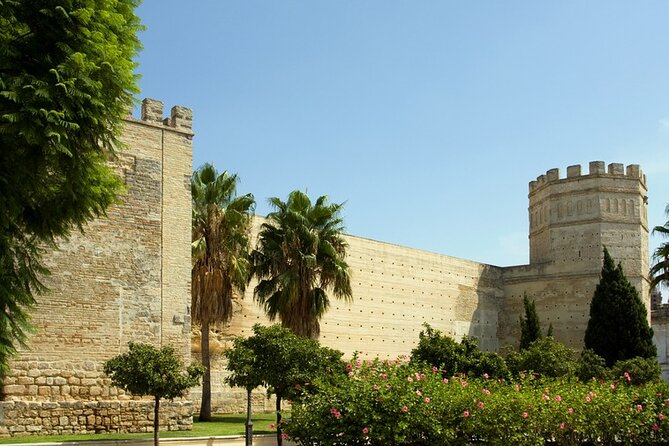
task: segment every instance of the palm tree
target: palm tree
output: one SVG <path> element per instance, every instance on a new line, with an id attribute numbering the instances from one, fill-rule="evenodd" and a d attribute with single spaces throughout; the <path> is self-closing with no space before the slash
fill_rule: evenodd
<path id="1" fill-rule="evenodd" d="M 669 285 L 669 240 L 659 246 L 653 253 L 653 258 L 655 263 L 650 270 L 651 280 L 651 289 L 661 284 Z M 657 233 L 669 238 L 669 220 L 662 226 L 656 226 L 651 233 L 655 234 Z M 666 206 L 665 212 L 669 218 L 669 205 Z"/>
<path id="2" fill-rule="evenodd" d="M 329 204 L 326 196 L 319 197 L 313 206 L 308 196 L 300 191 L 292 191 L 285 203 L 278 198 L 270 198 L 269 202 L 277 210 L 268 215 L 260 230 L 257 248 L 252 252 L 253 273 L 260 280 L 254 291 L 254 297 L 273 322 L 278 315 L 283 327 L 289 328 L 296 334 L 315 339 L 320 333 L 319 319 L 329 307 L 329 298 L 326 291 L 330 289 L 335 297 L 347 300 L 352 300 L 349 267 L 345 260 L 347 244 L 343 237 L 343 222 L 339 215 L 344 204 Z"/>
<path id="3" fill-rule="evenodd" d="M 232 175 L 225 171 L 219 175 L 215 167 L 207 163 L 194 172 L 191 179 L 192 203 L 192 252 L 193 256 L 191 297 L 193 323 L 201 325 L 201 354 L 205 372 L 202 385 L 202 398 L 199 421 L 209 421 L 211 417 L 211 383 L 209 341 L 209 331 L 212 324 L 229 321 L 232 315 L 232 301 L 235 293 L 243 293 L 250 279 L 251 268 L 249 256 L 250 246 L 249 240 L 252 216 L 255 202 L 252 194 L 236 196 L 237 175 Z"/>

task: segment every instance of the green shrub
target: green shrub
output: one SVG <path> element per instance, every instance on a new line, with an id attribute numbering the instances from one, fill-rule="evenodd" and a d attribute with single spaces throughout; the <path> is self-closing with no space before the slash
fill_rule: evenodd
<path id="1" fill-rule="evenodd" d="M 438 369 L 419 369 L 415 364 L 402 361 L 363 361 L 357 358 L 348 364 L 349 373 L 319 386 L 319 393 L 304 395 L 300 401 L 294 403 L 285 430 L 298 445 L 340 446 L 349 445 L 393 445 L 430 446 L 479 444 L 502 445 L 648 444 L 666 444 L 669 439 L 669 422 L 665 415 L 669 401 L 669 386 L 664 383 L 653 383 L 637 387 L 626 386 L 612 381 L 590 381 L 585 384 L 571 378 L 536 378 L 531 374 L 517 382 L 509 383 L 503 380 L 455 377 L 444 378 Z"/>
<path id="2" fill-rule="evenodd" d="M 575 374 L 577 378 L 584 382 L 594 379 L 598 380 L 605 379 L 609 379 L 611 376 L 611 371 L 608 367 L 607 369 L 605 360 L 590 349 L 584 349 L 581 354 L 576 366 Z"/>
<path id="3" fill-rule="evenodd" d="M 618 378 L 622 382 L 634 385 L 641 385 L 647 383 L 656 382 L 660 380 L 661 372 L 660 366 L 655 358 L 647 358 L 637 357 L 630 359 L 617 361 L 612 368 L 612 375 Z"/>
<path id="4" fill-rule="evenodd" d="M 477 338 L 465 335 L 460 343 L 432 328 L 429 324 L 424 323 L 425 330 L 420 332 L 418 345 L 412 350 L 411 355 L 412 362 L 417 365 L 423 363 L 441 370 L 445 373 L 453 375 L 462 374 L 482 377 L 485 373 L 488 377 L 499 378 L 508 378 L 509 370 L 503 358 L 495 352 L 484 352 L 479 349 Z"/>
<path id="5" fill-rule="evenodd" d="M 509 369 L 513 374 L 517 374 L 530 371 L 543 376 L 550 377 L 564 377 L 572 375 L 576 369 L 576 352 L 551 338 L 552 337 L 545 337 L 532 342 L 528 348 L 519 352 L 513 352 L 508 355 L 506 359 L 507 365 Z"/>

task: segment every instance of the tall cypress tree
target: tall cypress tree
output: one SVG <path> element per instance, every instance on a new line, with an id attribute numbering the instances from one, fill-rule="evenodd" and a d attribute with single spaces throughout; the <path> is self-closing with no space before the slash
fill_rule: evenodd
<path id="1" fill-rule="evenodd" d="M 653 332 L 647 321 L 647 312 L 638 292 L 627 279 L 620 263 L 616 267 L 606 248 L 604 248 L 604 261 L 600 281 L 595 291 L 590 308 L 590 317 L 584 339 L 585 347 L 593 350 L 597 354 L 605 359 L 607 366 L 612 366 L 616 361 L 637 357 L 652 358 L 656 357 L 656 348 L 653 343 Z"/>
<path id="2" fill-rule="evenodd" d="M 520 318 L 521 335 L 520 340 L 520 351 L 528 348 L 532 342 L 542 337 L 540 328 L 540 324 L 534 300 L 530 301 L 525 293 L 523 300 L 525 316 Z"/>

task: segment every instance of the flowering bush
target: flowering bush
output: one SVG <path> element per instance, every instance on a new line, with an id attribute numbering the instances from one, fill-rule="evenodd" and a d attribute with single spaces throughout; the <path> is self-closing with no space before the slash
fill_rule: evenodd
<path id="1" fill-rule="evenodd" d="M 330 446 L 357 445 L 463 445 L 483 443 L 497 445 L 542 445 L 548 442 L 553 445 L 666 443 L 669 439 L 669 422 L 665 416 L 669 411 L 669 387 L 661 382 L 641 386 L 627 386 L 621 381 L 591 381 L 583 383 L 573 378 L 537 378 L 532 374 L 525 374 L 516 382 L 494 379 L 484 372 L 483 377 L 470 379 L 465 376 L 448 376 L 438 368 L 420 368 L 405 358 L 392 361 L 375 360 L 367 361 L 355 357 L 346 365 L 347 371 L 333 381 L 319 384 L 319 392 L 305 396 L 302 400 L 293 404 L 291 418 L 286 424 L 285 431 L 297 444 Z"/>

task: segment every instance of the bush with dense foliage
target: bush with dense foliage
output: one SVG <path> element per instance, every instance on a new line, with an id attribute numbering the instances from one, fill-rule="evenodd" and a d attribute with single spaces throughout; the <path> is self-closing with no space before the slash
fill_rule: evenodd
<path id="1" fill-rule="evenodd" d="M 531 343 L 528 348 L 518 352 L 512 352 L 506 358 L 507 365 L 510 371 L 515 375 L 525 371 L 530 371 L 543 376 L 552 377 L 571 376 L 576 369 L 577 365 L 576 359 L 577 355 L 575 351 L 556 341 L 551 337 L 542 337 Z"/>
<path id="2" fill-rule="evenodd" d="M 495 352 L 482 352 L 478 346 L 478 341 L 475 337 L 465 336 L 459 344 L 450 337 L 433 328 L 425 322 L 424 329 L 420 332 L 418 345 L 411 351 L 411 358 L 414 363 L 422 363 L 439 368 L 450 374 L 464 374 L 476 376 L 481 376 L 486 372 L 491 378 L 508 377 L 509 371 L 503 358 Z"/>
<path id="3" fill-rule="evenodd" d="M 669 387 L 664 383 L 654 383 L 636 387 L 623 385 L 621 381 L 589 381 L 584 383 L 572 378 L 536 378 L 532 373 L 517 382 L 482 378 L 445 377 L 438 367 L 421 369 L 405 360 L 386 361 L 378 360 L 368 361 L 355 358 L 347 365 L 348 372 L 321 386 L 319 392 L 306 395 L 292 406 L 291 418 L 284 429 L 298 445 L 342 446 L 347 445 L 402 445 L 423 446 L 484 444 L 507 445 L 646 444 L 666 444 L 669 439 L 669 421 L 665 418 L 669 408 Z"/>

